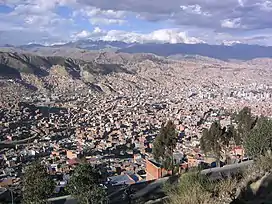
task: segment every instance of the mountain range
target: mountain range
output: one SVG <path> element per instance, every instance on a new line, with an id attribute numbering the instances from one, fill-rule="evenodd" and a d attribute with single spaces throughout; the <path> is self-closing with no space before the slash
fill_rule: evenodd
<path id="1" fill-rule="evenodd" d="M 118 41 L 106 41 L 78 40 L 80 41 L 71 42 L 63 44 L 59 44 L 51 45 L 47 46 L 39 44 L 33 44 L 17 46 L 7 45 L 3 45 L 2 48 L 11 49 L 17 49 L 30 52 L 36 52 L 53 49 L 76 49 L 92 51 L 109 51 L 119 53 L 128 53 L 132 54 L 139 53 L 151 53 L 160 56 L 172 58 L 176 58 L 175 59 L 186 56 L 201 56 L 224 60 L 236 59 L 237 60 L 249 60 L 257 58 L 272 58 L 272 46 L 266 46 L 242 44 L 224 45 L 225 44 L 217 45 L 211 45 L 202 43 L 200 44 L 187 44 L 183 43 L 171 44 L 167 43 L 163 44 L 153 43 L 147 43 L 143 44 L 137 43 L 129 43 Z"/>

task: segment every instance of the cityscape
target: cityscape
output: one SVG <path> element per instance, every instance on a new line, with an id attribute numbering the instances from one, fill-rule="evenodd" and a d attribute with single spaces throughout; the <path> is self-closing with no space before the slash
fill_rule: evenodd
<path id="1" fill-rule="evenodd" d="M 201 0 L 168 0 L 0 0 L 0 204 L 272 204 L 272 17 L 272 0 L 227 0 L 223 1 Z"/>
<path id="2" fill-rule="evenodd" d="M 21 182 L 21 176 L 26 165 L 34 161 L 39 160 L 45 164 L 50 174 L 59 176 L 55 179 L 56 185 L 55 194 L 62 193 L 74 168 L 84 160 L 93 165 L 101 167 L 111 185 L 134 184 L 157 180 L 164 176 L 158 174 L 154 168 L 161 168 L 155 164 L 152 152 L 153 143 L 161 128 L 170 119 L 175 125 L 178 136 L 178 142 L 174 152 L 175 161 L 180 165 L 180 169 L 192 168 L 203 164 L 212 165 L 213 157 L 205 154 L 200 147 L 200 139 L 204 128 L 209 128 L 212 123 L 219 120 L 222 126 L 229 126 L 231 122 L 231 115 L 245 107 L 250 107 L 254 115 L 271 117 L 272 96 L 271 77 L 270 67 L 261 67 L 257 69 L 255 61 L 238 64 L 234 63 L 207 61 L 189 60 L 179 61 L 156 58 L 149 60 L 144 60 L 131 65 L 130 70 L 137 70 L 132 73 L 121 72 L 97 76 L 96 81 L 91 87 L 82 79 L 75 79 L 63 66 L 56 66 L 49 70 L 49 75 L 38 80 L 34 74 L 21 73 L 21 79 L 2 79 L 1 100 L 1 146 L 2 186 L 11 185 L 14 192 L 20 194 Z M 233 163 L 246 158 L 243 147 L 232 145 L 229 152 Z M 30 85 L 38 88 L 34 91 L 29 89 Z M 23 82 L 28 86 L 22 86 Z"/>

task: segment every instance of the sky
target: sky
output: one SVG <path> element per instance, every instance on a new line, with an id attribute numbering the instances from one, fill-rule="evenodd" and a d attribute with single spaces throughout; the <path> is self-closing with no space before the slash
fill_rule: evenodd
<path id="1" fill-rule="evenodd" d="M 134 42 L 145 43 L 149 42 L 168 43 L 187 43 L 192 44 L 196 43 L 223 44 L 243 43 L 247 44 L 272 45 L 272 0 L 0 0 L 0 45 L 7 44 L 19 45 L 33 43 L 49 44 L 54 44 L 86 39 L 99 40 Z"/>

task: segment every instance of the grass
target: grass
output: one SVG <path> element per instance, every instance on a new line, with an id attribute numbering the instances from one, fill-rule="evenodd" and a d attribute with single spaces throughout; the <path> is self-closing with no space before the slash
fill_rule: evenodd
<path id="1" fill-rule="evenodd" d="M 177 186 L 165 186 L 165 190 L 166 192 L 169 196 L 169 204 L 205 204 L 212 203 L 212 191 L 214 188 L 214 183 L 211 181 L 205 176 L 201 175 L 197 172 L 190 172 L 182 175 Z"/>
<path id="2" fill-rule="evenodd" d="M 201 174 L 197 171 L 185 173 L 181 176 L 177 185 L 166 185 L 164 189 L 169 198 L 167 204 L 220 204 L 240 202 L 245 204 L 258 203 L 261 201 L 264 203 L 271 203 L 266 201 L 272 199 L 272 184 L 271 180 L 272 172 L 272 156 L 269 152 L 266 156 L 261 156 L 247 170 L 230 178 L 226 178 L 222 180 L 212 181 L 206 176 Z"/>

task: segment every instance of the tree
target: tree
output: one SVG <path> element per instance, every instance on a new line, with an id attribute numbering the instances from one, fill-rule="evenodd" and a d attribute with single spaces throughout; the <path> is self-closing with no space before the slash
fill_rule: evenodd
<path id="1" fill-rule="evenodd" d="M 247 153 L 251 156 L 256 157 L 263 155 L 264 155 L 270 150 L 271 152 L 272 148 L 272 120 L 267 118 L 263 117 L 259 119 L 255 128 L 251 130 L 249 135 L 245 139 L 244 145 Z"/>
<path id="2" fill-rule="evenodd" d="M 85 163 L 76 167 L 74 172 L 71 177 L 71 178 L 67 187 L 69 192 L 73 197 L 77 199 L 79 203 L 84 204 L 102 204 L 107 202 L 107 194 L 104 188 L 100 185 L 102 182 L 102 176 L 91 164 Z"/>
<path id="3" fill-rule="evenodd" d="M 216 122 L 213 122 L 210 128 L 211 129 L 204 129 L 202 133 L 202 136 L 200 140 L 200 144 L 201 148 L 205 153 L 209 153 L 209 152 L 215 155 L 216 159 L 217 166 L 221 165 L 220 164 L 220 158 L 222 157 L 222 153 L 225 152 L 226 154 L 227 149 L 234 134 L 234 129 L 231 125 L 228 129 L 225 127 L 222 128 L 219 121 L 214 121 Z"/>
<path id="4" fill-rule="evenodd" d="M 45 166 L 40 163 L 37 162 L 28 167 L 27 168 L 24 175 L 23 180 L 23 203 L 28 204 L 40 204 L 47 203 L 47 199 L 53 194 L 55 188 L 55 184 L 53 180 L 47 172 L 47 170 Z"/>
<path id="5" fill-rule="evenodd" d="M 234 120 L 237 124 L 237 128 L 236 133 L 234 136 L 235 142 L 237 145 L 242 144 L 245 139 L 248 135 L 251 130 L 253 129 L 257 122 L 258 118 L 252 116 L 251 109 L 248 107 L 244 107 L 238 114 L 234 114 Z"/>
<path id="6" fill-rule="evenodd" d="M 173 156 L 174 150 L 176 147 L 178 136 L 175 125 L 172 121 L 168 121 L 167 124 L 162 126 L 159 134 L 156 138 L 153 145 L 153 150 L 152 148 L 154 159 L 159 162 L 160 162 L 165 169 L 173 171 L 175 167 L 174 164 L 174 160 Z"/>

